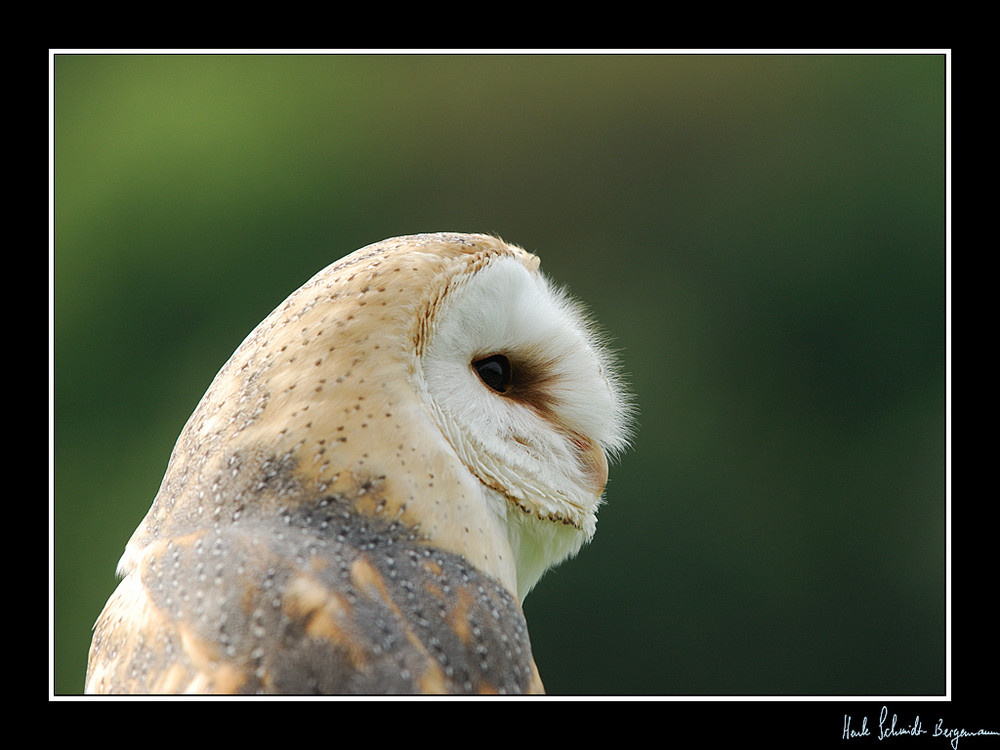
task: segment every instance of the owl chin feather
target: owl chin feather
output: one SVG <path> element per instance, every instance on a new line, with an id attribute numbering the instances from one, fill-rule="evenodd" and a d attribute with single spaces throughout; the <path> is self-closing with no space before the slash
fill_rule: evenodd
<path id="1" fill-rule="evenodd" d="M 572 525 L 554 522 L 550 519 L 542 519 L 508 502 L 508 536 L 515 555 L 517 575 L 517 595 L 521 603 L 547 571 L 556 565 L 576 555 L 593 536 L 593 525 L 589 533 Z"/>

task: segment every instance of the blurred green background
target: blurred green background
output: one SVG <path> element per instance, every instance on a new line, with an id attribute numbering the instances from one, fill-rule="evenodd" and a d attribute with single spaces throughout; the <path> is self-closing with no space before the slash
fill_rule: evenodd
<path id="1" fill-rule="evenodd" d="M 157 491 L 173 442 L 218 368 L 256 323 L 317 270 L 358 247 L 393 235 L 440 230 L 492 232 L 540 254 L 544 269 L 590 305 L 619 348 L 642 409 L 635 447 L 613 469 L 595 540 L 579 557 L 550 573 L 525 602 L 536 659 L 549 692 L 566 694 L 932 695 L 945 691 L 945 57 L 938 55 L 277 55 L 55 55 L 54 60 L 54 431 L 54 690 L 61 694 L 81 691 L 92 624 L 115 586 L 116 559 Z"/>

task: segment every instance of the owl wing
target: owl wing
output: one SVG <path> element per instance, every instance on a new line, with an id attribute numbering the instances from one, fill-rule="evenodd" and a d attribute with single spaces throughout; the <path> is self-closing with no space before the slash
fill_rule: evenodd
<path id="1" fill-rule="evenodd" d="M 396 694 L 429 693 L 521 693 L 542 691 L 521 607 L 502 585 L 471 567 L 464 558 L 425 546 L 402 527 L 331 507 L 324 512 L 286 512 L 269 519 L 263 516 L 155 542 L 146 548 L 136 568 L 124 578 L 97 621 L 88 664 L 87 692 L 175 693 Z"/>

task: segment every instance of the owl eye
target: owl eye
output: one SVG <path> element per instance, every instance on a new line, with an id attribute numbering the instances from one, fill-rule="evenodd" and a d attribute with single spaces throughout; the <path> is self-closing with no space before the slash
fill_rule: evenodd
<path id="1" fill-rule="evenodd" d="M 511 363 L 507 357 L 502 354 L 498 354 L 474 361 L 472 365 L 482 381 L 493 390 L 499 393 L 505 393 L 511 381 L 512 373 Z"/>

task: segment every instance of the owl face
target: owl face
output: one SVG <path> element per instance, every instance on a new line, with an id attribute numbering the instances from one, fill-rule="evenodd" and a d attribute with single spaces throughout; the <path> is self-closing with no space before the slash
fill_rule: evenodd
<path id="1" fill-rule="evenodd" d="M 504 517 L 517 563 L 518 593 L 523 597 L 548 567 L 576 552 L 594 534 L 597 510 L 608 476 L 607 458 L 626 447 L 629 406 L 609 354 L 580 306 L 541 274 L 534 256 L 516 253 L 496 255 L 466 273 L 449 279 L 418 356 L 414 386 L 463 466 L 481 483 L 484 501 Z"/>

